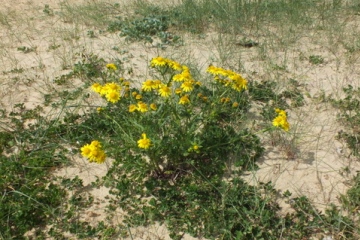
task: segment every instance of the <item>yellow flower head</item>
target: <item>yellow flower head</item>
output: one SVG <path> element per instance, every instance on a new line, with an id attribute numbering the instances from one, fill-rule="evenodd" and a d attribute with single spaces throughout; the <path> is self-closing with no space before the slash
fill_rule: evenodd
<path id="1" fill-rule="evenodd" d="M 138 145 L 139 148 L 148 149 L 151 145 L 151 140 L 147 138 L 146 134 L 144 133 L 143 132 L 142 137 L 141 139 L 137 141 Z"/>
<path id="2" fill-rule="evenodd" d="M 234 102 L 232 105 L 232 107 L 236 108 L 237 106 L 238 108 L 239 104 L 238 102 Z"/>
<path id="3" fill-rule="evenodd" d="M 161 87 L 160 86 L 162 85 L 162 82 L 159 80 L 154 80 L 153 83 L 153 89 L 157 89 Z"/>
<path id="4" fill-rule="evenodd" d="M 130 86 L 130 82 L 128 81 L 124 81 L 126 82 L 122 82 L 122 85 L 128 87 Z"/>
<path id="5" fill-rule="evenodd" d="M 95 162 L 99 163 L 99 164 L 104 162 L 106 157 L 106 155 L 102 149 L 101 150 L 101 146 L 100 142 L 96 141 L 92 141 L 91 144 L 87 144 L 82 147 L 81 149 L 81 153 L 84 157 L 88 158 L 90 162 Z"/>
<path id="6" fill-rule="evenodd" d="M 217 67 L 210 65 L 207 70 L 207 72 L 209 72 L 211 74 L 216 76 L 217 75 L 228 76 L 228 71 L 222 68 Z"/>
<path id="7" fill-rule="evenodd" d="M 231 101 L 231 99 L 227 97 L 224 97 L 220 99 L 220 102 L 225 103 L 227 103 Z"/>
<path id="8" fill-rule="evenodd" d="M 162 84 L 159 89 L 159 92 L 160 96 L 161 96 L 165 98 L 169 97 L 171 94 L 171 89 L 167 86 L 168 85 Z"/>
<path id="9" fill-rule="evenodd" d="M 119 91 L 121 90 L 121 86 L 115 83 L 112 82 L 110 83 L 105 84 L 104 88 L 105 87 L 110 91 Z"/>
<path id="10" fill-rule="evenodd" d="M 157 58 L 153 58 L 151 61 L 151 67 L 159 66 L 162 67 L 166 66 L 167 62 L 167 59 L 166 59 L 162 57 L 155 57 Z"/>
<path id="11" fill-rule="evenodd" d="M 158 110 L 157 109 L 157 108 L 156 104 L 152 103 L 151 105 L 150 103 L 150 108 L 154 111 Z"/>
<path id="12" fill-rule="evenodd" d="M 184 92 L 189 92 L 193 90 L 194 89 L 193 82 L 191 81 L 186 81 L 182 83 L 181 87 Z"/>
<path id="13" fill-rule="evenodd" d="M 138 100 L 142 99 L 142 95 L 138 94 L 135 96 L 136 101 L 137 100 Z"/>
<path id="14" fill-rule="evenodd" d="M 141 112 L 147 112 L 148 111 L 148 107 L 147 104 L 141 101 L 139 102 L 138 102 L 137 106 L 137 110 Z"/>
<path id="15" fill-rule="evenodd" d="M 191 76 L 189 68 L 185 66 L 183 66 L 183 71 L 179 74 L 174 75 L 173 77 L 173 81 L 183 82 L 184 81 L 190 81 L 192 80 L 192 76 Z"/>
<path id="16" fill-rule="evenodd" d="M 278 116 L 273 119 L 273 123 L 272 121 L 273 126 L 282 128 L 283 130 L 288 131 L 290 127 L 290 125 L 287 120 L 287 115 L 285 111 L 284 110 L 276 109 L 275 110 L 278 114 Z"/>
<path id="17" fill-rule="evenodd" d="M 106 96 L 109 92 L 113 92 L 115 91 L 120 92 L 121 88 L 121 86 L 115 83 L 108 83 L 106 84 L 101 88 L 100 93 L 101 96 Z M 120 93 L 119 94 L 120 96 Z"/>
<path id="18" fill-rule="evenodd" d="M 117 66 L 113 63 L 110 63 L 106 65 L 106 68 L 110 70 L 114 70 L 113 71 L 117 70 Z"/>
<path id="19" fill-rule="evenodd" d="M 137 106 L 133 104 L 132 103 L 129 107 L 129 112 L 135 112 L 133 111 L 137 110 Z"/>
<path id="20" fill-rule="evenodd" d="M 177 88 L 176 90 L 175 88 L 175 93 L 177 94 L 181 94 L 182 93 L 182 89 L 181 88 Z"/>
<path id="21" fill-rule="evenodd" d="M 108 101 L 114 103 L 118 102 L 120 99 L 120 93 L 117 91 L 111 90 L 110 92 L 109 90 L 105 96 L 107 100 Z"/>
<path id="22" fill-rule="evenodd" d="M 153 80 L 147 80 L 143 82 L 142 86 L 142 90 L 145 91 L 150 91 L 155 88 L 154 87 L 155 84 Z"/>
<path id="23" fill-rule="evenodd" d="M 84 145 L 81 149 L 81 152 L 82 156 L 89 158 L 91 151 L 91 149 L 90 144 L 88 144 Z"/>
<path id="24" fill-rule="evenodd" d="M 181 97 L 179 101 L 179 104 L 186 105 L 184 104 L 189 104 L 190 102 L 189 97 L 188 99 L 188 95 L 185 95 Z"/>
<path id="25" fill-rule="evenodd" d="M 94 83 L 91 87 L 91 89 L 95 92 L 100 94 L 100 93 L 102 89 L 102 88 L 101 84 L 97 83 Z"/>
<path id="26" fill-rule="evenodd" d="M 202 147 L 196 144 L 192 144 L 194 145 L 188 149 L 188 152 L 193 152 L 200 153 L 200 147 Z"/>
<path id="27" fill-rule="evenodd" d="M 169 67 L 176 71 L 181 70 L 182 68 L 182 66 L 177 62 L 172 60 L 168 60 L 168 63 Z"/>

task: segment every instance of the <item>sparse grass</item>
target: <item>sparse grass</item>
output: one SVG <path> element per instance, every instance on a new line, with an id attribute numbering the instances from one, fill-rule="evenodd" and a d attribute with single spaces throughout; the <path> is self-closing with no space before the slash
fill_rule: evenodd
<path id="1" fill-rule="evenodd" d="M 112 2 L 96 1 L 76 6 L 69 0 L 57 6 L 45 5 L 40 7 L 45 20 L 59 19 L 64 25 L 51 32 L 52 41 L 46 50 L 62 59 L 62 66 L 67 72 L 52 77 L 52 87 L 36 90 L 43 91 L 44 103 L 33 109 L 27 109 L 23 103 L 16 104 L 11 111 L 1 110 L 0 156 L 0 239 L 26 239 L 24 233 L 33 230 L 29 239 L 65 239 L 70 236 L 81 239 L 110 239 L 132 237 L 136 226 L 148 226 L 157 222 L 166 226 L 172 239 L 180 239 L 188 234 L 198 238 L 215 239 L 306 239 L 311 238 L 360 239 L 359 206 L 359 174 L 354 178 L 348 191 L 340 196 L 341 201 L 338 205 L 328 204 L 321 213 L 311 200 L 311 196 L 276 188 L 275 183 L 268 182 L 251 185 L 243 179 L 265 165 L 264 149 L 270 147 L 279 159 L 288 163 L 300 161 L 304 133 L 298 132 L 298 124 L 307 129 L 313 145 L 321 142 L 325 123 L 307 123 L 307 117 L 297 119 L 292 113 L 306 111 L 302 116 L 313 115 L 323 106 L 329 103 L 340 111 L 339 119 L 344 129 L 336 136 L 352 151 L 342 159 L 347 167 L 332 170 L 344 176 L 351 176 L 357 168 L 350 169 L 350 157 L 355 162 L 359 162 L 359 89 L 351 85 L 344 88 L 344 94 L 333 87 L 333 96 L 344 96 L 335 99 L 322 89 L 309 89 L 316 76 L 304 82 L 306 71 L 332 66 L 332 56 L 337 60 L 344 49 L 350 68 L 357 65 L 359 45 L 357 41 L 359 30 L 354 24 L 360 5 L 354 1 L 288 1 L 184 0 L 172 5 L 159 5 L 140 0 L 126 6 Z M 118 55 L 130 53 L 136 41 L 162 44 L 144 44 L 144 58 L 175 54 L 187 62 L 194 79 L 201 80 L 203 84 L 186 93 L 192 105 L 181 105 L 177 94 L 167 100 L 151 92 L 139 91 L 140 82 L 151 78 L 160 79 L 170 87 L 180 84 L 171 80 L 178 72 L 157 66 L 156 71 L 149 66 L 144 74 L 136 68 L 128 67 L 134 59 L 119 59 Z M 80 148 L 97 138 L 111 161 L 106 176 L 86 186 L 80 176 L 54 178 L 53 172 L 70 164 L 72 159 L 79 156 Z M 248 81 L 248 90 L 234 93 L 222 86 L 215 85 L 203 69 L 209 63 L 243 73 Z M 104 220 L 93 223 L 84 217 L 85 211 L 99 204 L 89 191 L 101 186 L 109 187 L 111 193 Z M 93 83 L 105 85 L 112 82 L 119 84 L 124 91 L 121 100 L 115 104 L 102 101 L 87 90 Z M 117 32 L 120 44 L 112 47 L 113 56 L 105 56 L 76 47 L 89 42 L 101 44 L 99 39 Z M 5 79 L 31 86 L 36 78 L 25 75 L 33 69 L 17 65 L 2 71 Z M 33 44 L 28 35 L 25 42 L 17 42 L 13 52 L 1 46 L 10 59 L 15 51 L 23 57 L 41 54 L 40 44 Z M 273 108 L 287 109 L 290 117 L 290 133 L 269 130 L 271 123 L 277 115 Z M 186 55 L 189 41 L 194 39 L 208 47 L 211 56 L 200 63 Z M 129 104 L 139 104 L 137 97 L 148 103 L 157 103 L 157 109 L 143 113 L 139 111 L 129 112 Z M 8 31 L 17 14 L 0 11 L 0 25 Z M 146 132 L 151 142 L 150 149 L 137 149 L 141 134 Z M 111 218 L 119 208 L 124 212 L 124 220 L 115 226 Z M 314 163 L 319 178 L 319 160 L 316 152 L 308 152 L 316 156 L 308 161 Z M 283 201 L 287 204 L 289 210 L 285 213 L 278 203 Z M 114 62 L 116 70 L 104 67 L 110 62 Z M 45 67 L 36 67 L 38 79 Z M 314 125 L 322 127 L 320 133 L 313 132 Z M 12 39 L 24 39 L 17 32 Z M 311 70 L 296 69 L 296 64 Z M 320 45 L 323 52 L 313 52 Z M 227 104 L 226 96 L 231 98 L 231 104 Z M 38 65 L 44 63 L 39 56 Z"/>

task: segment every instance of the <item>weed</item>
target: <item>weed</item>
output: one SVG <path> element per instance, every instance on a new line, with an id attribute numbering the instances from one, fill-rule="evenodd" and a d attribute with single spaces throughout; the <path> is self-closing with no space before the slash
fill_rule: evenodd
<path id="1" fill-rule="evenodd" d="M 37 49 L 36 48 L 23 46 L 22 47 L 18 47 L 17 50 L 23 52 L 24 53 L 28 53 L 33 52 Z"/>
<path id="2" fill-rule="evenodd" d="M 49 16 L 53 16 L 54 14 L 53 10 L 52 10 L 48 4 L 45 4 L 43 11 L 45 14 Z"/>
<path id="3" fill-rule="evenodd" d="M 312 64 L 316 65 L 323 64 L 324 62 L 324 60 L 322 56 L 318 55 L 311 55 L 309 58 L 309 62 Z"/>
<path id="4" fill-rule="evenodd" d="M 87 36 L 90 38 L 96 38 L 96 36 L 93 30 L 89 30 L 88 32 L 87 30 Z"/>
<path id="5" fill-rule="evenodd" d="M 339 120 L 341 121 L 346 128 L 351 131 L 340 131 L 337 136 L 337 140 L 338 139 L 344 140 L 351 151 L 351 155 L 359 156 L 360 145 L 359 141 L 360 133 L 360 127 L 359 125 L 360 115 L 358 110 L 360 105 L 360 88 L 354 89 L 351 85 L 347 85 L 349 86 L 343 88 L 343 90 L 346 95 L 343 99 L 338 100 L 331 98 L 331 102 L 334 106 L 340 110 Z"/>

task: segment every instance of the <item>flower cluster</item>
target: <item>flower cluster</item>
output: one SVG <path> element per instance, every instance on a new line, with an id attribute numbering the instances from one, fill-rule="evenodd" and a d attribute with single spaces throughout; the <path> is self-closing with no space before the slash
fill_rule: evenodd
<path id="1" fill-rule="evenodd" d="M 282 128 L 283 129 L 286 131 L 288 131 L 290 127 L 290 126 L 287 120 L 287 115 L 285 111 L 277 108 L 274 110 L 277 112 L 278 116 L 274 118 L 273 122 L 273 126 Z"/>
<path id="2" fill-rule="evenodd" d="M 129 112 L 133 112 L 138 111 L 143 113 L 148 111 L 149 109 L 149 108 L 148 104 L 144 103 L 143 101 L 139 101 L 136 105 L 134 104 L 130 104 L 129 107 Z M 150 103 L 150 109 L 154 111 L 158 110 L 157 109 L 157 108 L 156 104 L 152 103 L 151 105 Z"/>
<path id="3" fill-rule="evenodd" d="M 102 86 L 102 85 L 98 83 L 94 83 L 91 88 L 92 88 L 92 90 L 98 93 L 102 96 L 104 96 L 107 100 L 108 101 L 114 103 L 118 102 L 120 100 L 121 90 L 121 86 L 117 84 L 112 82 L 113 83 L 108 83 Z"/>
<path id="4" fill-rule="evenodd" d="M 90 162 L 95 162 L 100 164 L 104 162 L 106 157 L 106 155 L 102 149 L 101 147 L 102 147 L 99 141 L 94 140 L 89 144 L 84 145 L 81 149 L 81 153 L 84 157 L 88 158 Z"/>
<path id="5" fill-rule="evenodd" d="M 113 63 L 110 63 L 106 65 L 106 68 L 111 71 L 116 71 L 117 70 L 117 66 Z"/>
<path id="6" fill-rule="evenodd" d="M 181 64 L 180 64 L 177 62 L 170 59 L 165 58 L 158 56 L 160 57 L 153 58 L 151 61 L 151 67 L 168 67 L 176 71 L 181 70 Z"/>
<path id="7" fill-rule="evenodd" d="M 230 70 L 228 70 L 221 68 L 210 65 L 206 71 L 213 75 L 215 80 L 219 82 L 226 86 L 230 86 L 237 91 L 246 90 L 247 88 L 247 80 L 245 79 L 239 74 Z"/>

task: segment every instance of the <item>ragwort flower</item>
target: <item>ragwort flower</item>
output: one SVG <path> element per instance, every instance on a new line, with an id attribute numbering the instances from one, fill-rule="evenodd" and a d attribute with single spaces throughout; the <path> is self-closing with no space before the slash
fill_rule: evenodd
<path id="1" fill-rule="evenodd" d="M 114 70 L 113 71 L 117 70 L 117 66 L 113 63 L 110 63 L 106 65 L 106 68 L 110 70 Z"/>
<path id="2" fill-rule="evenodd" d="M 117 91 L 111 90 L 110 92 L 109 90 L 105 96 L 107 100 L 108 101 L 112 103 L 115 103 L 119 101 L 120 99 L 120 93 Z"/>
<path id="3" fill-rule="evenodd" d="M 283 130 L 288 131 L 290 127 L 290 125 L 287 120 L 287 115 L 285 111 L 277 108 L 275 110 L 278 114 L 278 116 L 274 118 L 272 123 L 273 125 L 273 126 L 282 128 Z"/>
<path id="4" fill-rule="evenodd" d="M 101 147 L 102 147 L 100 143 L 99 142 L 95 140 L 96 141 L 92 141 L 91 144 L 87 144 L 82 147 L 81 149 L 81 153 L 84 157 L 88 158 L 90 162 L 102 163 L 105 161 L 106 155 L 102 149 Z"/>
<path id="5" fill-rule="evenodd" d="M 144 133 L 143 132 L 142 137 L 141 139 L 137 141 L 138 145 L 139 148 L 148 149 L 151 145 L 151 140 L 147 138 L 146 134 Z"/>
<path id="6" fill-rule="evenodd" d="M 138 102 L 137 106 L 137 110 L 141 112 L 147 112 L 148 111 L 148 107 L 147 104 L 141 101 L 139 102 Z"/>
<path id="7" fill-rule="evenodd" d="M 155 83 L 153 80 L 147 80 L 143 82 L 142 89 L 144 91 L 150 91 L 154 89 Z"/>
<path id="8" fill-rule="evenodd" d="M 186 105 L 184 104 L 189 104 L 190 102 L 189 97 L 188 99 L 188 95 L 185 95 L 181 97 L 179 101 L 179 104 Z"/>
<path id="9" fill-rule="evenodd" d="M 167 62 L 167 59 L 159 56 L 160 57 L 153 58 L 151 61 L 151 67 L 157 67 L 155 66 L 162 67 L 166 66 Z"/>
<path id="10" fill-rule="evenodd" d="M 180 86 L 184 92 L 190 92 L 194 89 L 193 82 L 191 81 L 186 81 L 184 82 L 183 82 L 181 86 Z"/>
<path id="11" fill-rule="evenodd" d="M 165 98 L 169 97 L 171 94 L 171 90 L 167 85 L 163 84 L 159 87 L 159 91 L 158 89 L 160 96 L 161 96 Z"/>

